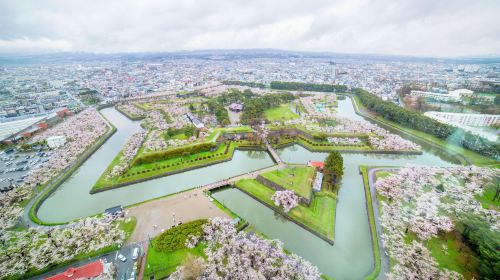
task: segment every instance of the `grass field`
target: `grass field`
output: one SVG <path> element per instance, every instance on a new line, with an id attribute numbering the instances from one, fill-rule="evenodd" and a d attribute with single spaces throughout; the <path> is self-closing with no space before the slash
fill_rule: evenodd
<path id="1" fill-rule="evenodd" d="M 488 209 L 497 210 L 495 211 L 500 211 L 500 200 L 498 199 L 495 201 L 493 201 L 496 191 L 496 187 L 492 184 L 488 186 L 487 186 L 482 196 L 479 196 L 475 198 L 482 204 L 483 208 Z"/>
<path id="2" fill-rule="evenodd" d="M 290 110 L 290 105 L 288 104 L 282 104 L 278 107 L 272 108 L 265 111 L 265 116 L 268 121 L 279 121 L 295 119 L 299 118 L 300 116 Z"/>
<path id="3" fill-rule="evenodd" d="M 232 141 L 229 144 L 228 154 L 224 153 L 227 144 L 221 144 L 218 149 L 212 152 L 203 152 L 187 156 L 173 158 L 153 163 L 144 164 L 133 166 L 123 175 L 110 178 L 107 178 L 107 175 L 119 161 L 121 151 L 108 167 L 98 180 L 92 189 L 98 189 L 121 183 L 124 183 L 159 175 L 169 172 L 204 165 L 216 161 L 228 159 L 232 156 L 236 145 Z M 210 159 L 206 157 L 211 156 Z"/>
<path id="4" fill-rule="evenodd" d="M 177 267 L 183 263 L 189 255 L 203 257 L 204 255 L 203 251 L 204 247 L 200 243 L 196 247 L 191 249 L 185 248 L 170 252 L 159 252 L 154 249 L 152 245 L 149 246 L 147 256 L 144 274 L 144 279 L 149 279 L 154 273 L 155 279 L 161 279 L 166 277 L 175 271 Z"/>
<path id="5" fill-rule="evenodd" d="M 313 199 L 310 208 L 300 204 L 289 212 L 287 216 L 310 229 L 333 241 L 334 235 L 335 212 L 336 208 L 336 198 L 330 192 L 319 192 Z M 245 179 L 236 182 L 236 186 L 256 197 L 269 206 L 270 208 L 277 209 L 277 208 L 271 198 L 275 191 L 267 186 L 261 184 L 257 181 L 252 179 Z"/>
<path id="6" fill-rule="evenodd" d="M 293 191 L 298 195 L 303 197 L 309 199 L 311 195 L 312 182 L 315 174 L 315 168 L 303 166 L 299 167 L 292 167 L 294 166 L 280 170 L 278 170 L 267 172 L 262 174 L 263 177 L 276 183 L 284 187 Z"/>

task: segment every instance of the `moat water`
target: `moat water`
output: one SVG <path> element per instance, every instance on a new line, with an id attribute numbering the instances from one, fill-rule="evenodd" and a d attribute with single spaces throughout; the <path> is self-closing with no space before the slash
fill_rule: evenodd
<path id="1" fill-rule="evenodd" d="M 345 172 L 338 195 L 335 224 L 335 242 L 333 246 L 291 222 L 285 220 L 268 208 L 236 189 L 229 189 L 213 193 L 214 197 L 250 223 L 254 227 L 270 238 L 275 238 L 283 241 L 287 249 L 307 259 L 320 268 L 321 272 L 336 279 L 361 279 L 374 269 L 374 261 L 362 178 L 359 173 L 359 165 L 378 166 L 403 166 L 409 164 L 440 166 L 447 166 L 458 163 L 455 158 L 445 152 L 408 136 L 401 135 L 420 144 L 423 148 L 422 155 L 402 155 L 350 153 L 343 153 Z M 108 108 L 101 111 L 117 128 L 117 132 L 104 144 L 65 182 L 42 204 L 38 212 L 38 217 L 45 222 L 65 222 L 103 212 L 107 208 L 118 205 L 125 206 L 174 193 L 272 165 L 271 157 L 265 152 L 236 151 L 232 161 L 181 173 L 91 195 L 90 190 L 101 174 L 121 149 L 129 136 L 140 128 L 139 123 L 131 121 L 114 109 Z M 283 161 L 293 163 L 305 163 L 309 160 L 322 161 L 328 154 L 311 152 L 297 145 L 278 150 Z M 339 100 L 339 115 L 361 121 L 368 121 L 356 114 L 350 99 Z"/>

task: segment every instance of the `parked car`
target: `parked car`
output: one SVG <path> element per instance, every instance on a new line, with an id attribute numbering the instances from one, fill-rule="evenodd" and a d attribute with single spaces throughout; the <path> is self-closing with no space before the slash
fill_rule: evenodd
<path id="1" fill-rule="evenodd" d="M 139 255 L 139 248 L 137 247 L 135 247 L 132 254 L 132 258 L 133 260 L 137 260 L 137 259 Z"/>
<path id="2" fill-rule="evenodd" d="M 127 258 L 121 254 L 120 253 L 117 257 L 120 261 L 125 262 L 127 261 Z"/>

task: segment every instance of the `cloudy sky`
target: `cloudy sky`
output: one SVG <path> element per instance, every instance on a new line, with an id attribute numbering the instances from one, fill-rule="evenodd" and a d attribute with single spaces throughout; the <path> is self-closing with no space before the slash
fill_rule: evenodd
<path id="1" fill-rule="evenodd" d="M 187 1 L 177 0 L 149 1 L 119 0 L 115 1 L 91 0 L 44 1 L 0 0 L 0 53 L 11 54 L 41 53 L 66 51 L 107 53 L 118 52 L 148 52 L 209 49 L 236 49 L 269 48 L 289 50 L 392 54 L 424 56 L 500 55 L 500 0 L 328 0 L 239 0 Z"/>

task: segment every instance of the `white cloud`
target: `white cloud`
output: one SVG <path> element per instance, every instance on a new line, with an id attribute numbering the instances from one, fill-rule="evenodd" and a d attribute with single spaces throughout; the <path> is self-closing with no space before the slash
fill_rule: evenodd
<path id="1" fill-rule="evenodd" d="M 479 1 L 453 0 L 434 1 L 430 0 L 412 0 L 402 1 L 384 0 L 370 1 L 366 0 L 314 1 L 286 0 L 267 1 L 263 0 L 249 1 L 221 0 L 157 1 L 99 1 L 95 0 L 83 1 L 16 1 L 0 0 L 0 53 L 11 53 L 67 51 L 106 52 L 149 52 L 193 49 L 234 48 L 274 48 L 290 50 L 373 53 L 444 56 L 500 53 L 500 23 L 497 16 L 500 12 L 500 1 L 490 0 Z"/>

